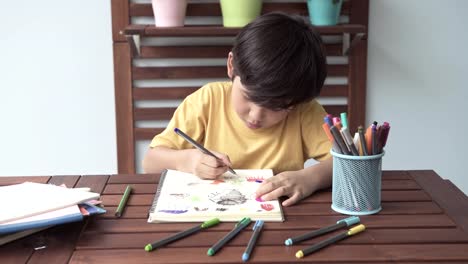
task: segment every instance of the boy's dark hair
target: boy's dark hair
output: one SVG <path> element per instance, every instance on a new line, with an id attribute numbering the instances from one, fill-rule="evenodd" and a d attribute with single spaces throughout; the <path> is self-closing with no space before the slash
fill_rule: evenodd
<path id="1" fill-rule="evenodd" d="M 312 26 L 301 17 L 296 15 L 289 15 L 277 12 L 273 12 L 261 16 L 241 29 L 235 40 L 232 51 L 233 55 L 234 76 L 239 76 L 242 84 L 246 87 L 246 95 L 249 100 L 260 106 L 273 110 L 286 109 L 319 96 L 327 74 L 326 67 L 326 60 L 320 35 L 316 32 Z"/>

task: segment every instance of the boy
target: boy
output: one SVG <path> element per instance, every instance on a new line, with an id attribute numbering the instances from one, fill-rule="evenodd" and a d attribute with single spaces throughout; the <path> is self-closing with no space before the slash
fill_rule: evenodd
<path id="1" fill-rule="evenodd" d="M 260 199 L 269 200 L 284 196 L 290 197 L 283 202 L 283 206 L 291 205 L 320 189 L 331 186 L 332 162 L 329 152 L 331 145 L 322 129 L 323 117 L 327 114 L 314 98 L 318 96 L 326 78 L 326 59 L 322 48 L 320 36 L 302 18 L 279 13 L 270 13 L 261 16 L 243 28 L 235 39 L 232 51 L 228 53 L 227 66 L 227 74 L 233 82 L 222 82 L 210 83 L 188 96 L 175 112 L 167 128 L 153 139 L 143 161 L 143 166 L 146 173 L 159 173 L 165 169 L 172 169 L 192 173 L 202 178 L 213 179 L 226 172 L 229 166 L 241 169 L 271 168 L 276 175 L 261 184 L 256 193 Z M 174 128 L 178 128 L 218 156 L 218 159 L 202 153 L 174 132 Z M 304 163 L 310 157 L 322 162 L 304 169 Z"/>

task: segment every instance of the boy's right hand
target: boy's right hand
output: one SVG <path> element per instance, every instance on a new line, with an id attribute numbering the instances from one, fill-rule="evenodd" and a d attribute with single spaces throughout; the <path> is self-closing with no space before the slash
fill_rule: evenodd
<path id="1" fill-rule="evenodd" d="M 196 175 L 202 179 L 215 179 L 224 173 L 228 170 L 228 166 L 232 166 L 230 159 L 227 155 L 212 151 L 212 153 L 218 157 L 217 159 L 209 155 L 205 154 L 200 151 L 196 149 L 188 149 L 187 152 L 188 157 L 186 165 L 181 166 L 188 166 L 181 170 L 189 171 L 193 174 Z"/>

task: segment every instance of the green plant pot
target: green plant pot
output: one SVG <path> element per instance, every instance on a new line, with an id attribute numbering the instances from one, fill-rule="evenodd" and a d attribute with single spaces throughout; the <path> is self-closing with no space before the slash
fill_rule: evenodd
<path id="1" fill-rule="evenodd" d="M 311 24 L 320 26 L 331 25 L 337 25 L 341 11 L 341 8 L 343 0 L 307 0 L 307 4 L 309 15 L 309 19 Z"/>
<path id="2" fill-rule="evenodd" d="M 262 4 L 262 0 L 220 0 L 223 22 L 223 27 L 242 27 L 249 23 L 261 14 Z"/>

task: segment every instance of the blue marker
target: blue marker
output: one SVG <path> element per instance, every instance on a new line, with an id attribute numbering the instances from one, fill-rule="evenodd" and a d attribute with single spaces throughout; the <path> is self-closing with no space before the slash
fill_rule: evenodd
<path id="1" fill-rule="evenodd" d="M 294 244 L 295 243 L 315 237 L 326 233 L 331 232 L 340 228 L 347 227 L 355 224 L 360 222 L 360 218 L 356 216 L 352 216 L 338 221 L 337 220 L 336 224 L 329 226 L 310 232 L 303 235 L 292 238 L 287 238 L 289 239 L 285 240 L 285 246 L 290 246 Z"/>
<path id="2" fill-rule="evenodd" d="M 246 217 L 245 217 L 236 224 L 232 230 L 217 242 L 207 251 L 207 255 L 212 256 L 214 256 L 219 249 L 220 249 L 228 242 L 233 238 L 241 231 L 250 224 L 251 220 L 250 218 Z"/>
<path id="3" fill-rule="evenodd" d="M 328 115 L 324 117 L 324 123 L 328 125 L 328 127 L 334 126 L 333 125 L 333 123 L 330 117 L 330 115 L 329 117 Z"/>
<path id="4" fill-rule="evenodd" d="M 258 238 L 264 223 L 264 221 L 262 220 L 257 220 L 255 224 L 252 229 L 253 229 L 254 232 L 253 232 L 252 236 L 249 241 L 246 249 L 242 256 L 243 263 L 244 262 L 248 261 L 248 260 Z"/>

